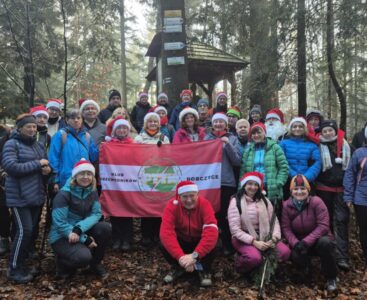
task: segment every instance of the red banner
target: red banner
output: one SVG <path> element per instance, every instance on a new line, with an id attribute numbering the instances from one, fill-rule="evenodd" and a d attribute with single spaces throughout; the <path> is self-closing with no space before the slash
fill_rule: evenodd
<path id="1" fill-rule="evenodd" d="M 175 196 L 175 186 L 182 180 L 191 180 L 198 185 L 200 193 L 211 202 L 215 211 L 220 209 L 220 188 L 221 176 L 222 144 L 220 140 L 158 146 L 157 145 L 135 144 L 103 143 L 100 147 L 100 181 L 102 186 L 101 205 L 105 216 L 138 217 L 157 217 L 161 215 L 168 200 Z"/>

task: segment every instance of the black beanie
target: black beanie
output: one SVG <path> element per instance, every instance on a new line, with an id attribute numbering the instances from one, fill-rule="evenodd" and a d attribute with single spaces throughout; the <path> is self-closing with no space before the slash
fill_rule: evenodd
<path id="1" fill-rule="evenodd" d="M 22 127 L 26 124 L 30 123 L 37 124 L 36 121 L 35 117 L 32 115 L 25 115 L 23 118 L 19 119 L 16 121 L 16 125 L 18 129 Z"/>
<path id="2" fill-rule="evenodd" d="M 121 100 L 121 95 L 119 91 L 112 89 L 114 90 L 110 90 L 109 93 L 109 101 L 110 101 L 112 97 L 116 96 L 120 97 Z"/>
<path id="3" fill-rule="evenodd" d="M 337 123 L 335 120 L 324 120 L 320 125 L 320 132 L 323 128 L 327 127 L 331 127 L 335 130 L 336 134 L 338 132 L 338 128 Z"/>

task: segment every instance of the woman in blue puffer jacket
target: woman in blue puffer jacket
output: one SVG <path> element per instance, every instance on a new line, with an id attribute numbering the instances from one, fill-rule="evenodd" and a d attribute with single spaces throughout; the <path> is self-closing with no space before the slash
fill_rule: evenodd
<path id="1" fill-rule="evenodd" d="M 11 208 L 13 218 L 15 227 L 15 236 L 12 244 L 9 262 L 8 278 L 18 283 L 26 283 L 32 280 L 33 276 L 31 270 L 26 267 L 25 262 L 31 242 L 45 198 L 45 185 L 47 178 L 51 171 L 44 146 L 37 142 L 36 138 L 37 130 L 37 125 L 35 117 L 29 114 L 23 114 L 18 117 L 16 123 L 16 129 L 12 134 L 10 138 L 4 145 L 2 159 L 2 165 L 4 169 L 8 174 L 5 185 L 7 207 Z"/>
<path id="2" fill-rule="evenodd" d="M 314 182 L 321 170 L 321 161 L 320 152 L 318 146 L 307 138 L 307 123 L 305 119 L 301 117 L 295 117 L 290 122 L 288 128 L 288 136 L 283 140 L 280 143 L 289 165 L 289 172 L 288 181 L 284 188 L 284 199 L 290 198 L 289 187 L 290 179 L 299 174 L 305 176 L 309 183 Z"/>
<path id="3" fill-rule="evenodd" d="M 60 130 L 52 137 L 49 155 L 50 164 L 53 170 L 54 175 L 55 193 L 64 186 L 68 178 L 70 178 L 74 164 L 82 158 L 85 158 L 89 160 L 93 163 L 97 161 L 98 157 L 98 149 L 95 144 L 93 139 L 86 129 L 83 125 L 83 120 L 80 111 L 76 109 L 67 112 L 66 119 L 68 126 Z"/>
<path id="4" fill-rule="evenodd" d="M 367 139 L 367 133 L 366 133 L 364 146 L 357 149 L 353 154 L 348 167 L 345 172 L 343 181 L 344 191 L 344 200 L 347 204 L 349 208 L 354 205 L 357 222 L 359 229 L 359 235 L 364 257 L 367 265 L 367 147 L 366 143 Z"/>

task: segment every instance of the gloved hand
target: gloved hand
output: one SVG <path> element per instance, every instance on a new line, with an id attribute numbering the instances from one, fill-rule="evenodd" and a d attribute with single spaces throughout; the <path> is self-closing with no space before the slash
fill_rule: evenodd
<path id="1" fill-rule="evenodd" d="M 294 250 L 298 252 L 298 253 L 302 255 L 306 255 L 308 251 L 308 248 L 306 243 L 302 240 L 298 242 L 297 243 L 294 247 Z"/>

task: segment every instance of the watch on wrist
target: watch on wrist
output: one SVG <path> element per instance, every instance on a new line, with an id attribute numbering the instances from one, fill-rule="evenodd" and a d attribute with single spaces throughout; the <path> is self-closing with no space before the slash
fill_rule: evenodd
<path id="1" fill-rule="evenodd" d="M 193 252 L 192 255 L 193 259 L 198 260 L 199 256 L 200 255 L 196 252 Z"/>

